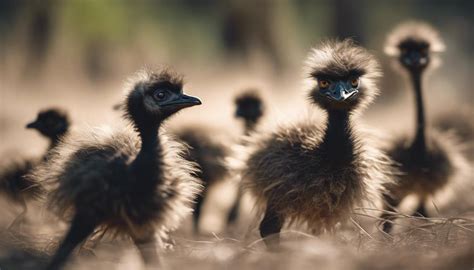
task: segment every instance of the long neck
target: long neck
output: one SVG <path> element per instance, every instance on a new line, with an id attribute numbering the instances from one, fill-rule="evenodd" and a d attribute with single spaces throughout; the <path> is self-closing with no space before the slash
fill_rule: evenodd
<path id="1" fill-rule="evenodd" d="M 57 134 L 49 137 L 50 143 L 48 148 L 45 154 L 44 154 L 42 159 L 44 160 L 44 161 L 48 159 L 52 149 L 57 148 L 55 147 L 59 144 L 60 140 L 66 133 L 60 133 L 62 134 Z"/>
<path id="2" fill-rule="evenodd" d="M 60 140 L 66 133 L 65 131 L 64 133 L 52 135 L 49 139 L 50 139 L 50 144 L 48 150 L 48 151 L 54 148 L 58 145 Z"/>
<path id="3" fill-rule="evenodd" d="M 256 121 L 246 120 L 245 121 L 244 133 L 246 136 L 250 135 L 250 133 L 254 131 L 256 126 Z"/>
<path id="4" fill-rule="evenodd" d="M 140 185 L 135 185 L 141 190 L 152 190 L 158 183 L 160 179 L 159 161 L 161 157 L 160 147 L 160 143 L 158 135 L 159 126 L 154 127 L 149 127 L 145 129 L 140 130 L 140 136 L 142 144 L 139 152 L 136 158 L 133 163 L 132 167 L 132 171 L 135 176 L 136 181 L 140 183 Z"/>
<path id="5" fill-rule="evenodd" d="M 354 146 L 349 118 L 349 111 L 332 110 L 328 112 L 327 128 L 321 145 L 321 149 L 325 156 L 332 165 L 344 165 L 351 162 L 353 160 Z"/>
<path id="6" fill-rule="evenodd" d="M 422 77 L 421 79 L 422 71 L 416 71 L 411 73 L 411 75 L 415 94 L 416 110 L 416 128 L 415 137 L 412 144 L 412 148 L 424 153 L 426 151 L 425 132 L 425 119 L 423 99 L 422 86 Z"/>

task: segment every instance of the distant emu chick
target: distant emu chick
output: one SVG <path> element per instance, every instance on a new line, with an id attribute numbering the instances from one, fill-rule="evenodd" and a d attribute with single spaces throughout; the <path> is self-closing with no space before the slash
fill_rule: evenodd
<path id="1" fill-rule="evenodd" d="M 179 129 L 175 134 L 179 140 L 189 146 L 189 150 L 185 152 L 184 159 L 197 163 L 199 170 L 195 172 L 195 176 L 202 181 L 204 187 L 201 193 L 197 196 L 195 206 L 194 204 L 193 219 L 194 232 L 199 232 L 199 222 L 200 220 L 202 207 L 208 191 L 210 187 L 216 183 L 225 179 L 230 171 L 225 164 L 225 159 L 229 152 L 228 147 L 208 129 L 200 126 L 187 126 L 187 127 Z"/>
<path id="2" fill-rule="evenodd" d="M 242 119 L 244 123 L 244 136 L 248 136 L 255 131 L 257 125 L 264 113 L 264 107 L 263 102 L 258 90 L 254 89 L 247 89 L 238 95 L 235 99 L 235 104 L 236 108 L 235 113 L 235 117 L 238 119 Z M 227 218 L 227 222 L 229 225 L 235 223 L 238 217 L 240 209 L 240 205 L 242 196 L 242 189 L 240 185 L 239 185 L 237 194 L 236 199 L 232 206 L 230 210 Z"/>
<path id="3" fill-rule="evenodd" d="M 4 193 L 10 200 L 21 205 L 23 209 L 22 211 L 9 227 L 11 227 L 21 220 L 26 213 L 26 203 L 30 200 L 35 200 L 44 195 L 44 189 L 41 184 L 27 176 L 33 168 L 42 161 L 38 158 L 36 159 L 31 159 L 19 160 L 6 164 L 5 168 L 0 169 L 0 193 Z M 42 160 L 46 159 L 50 150 L 56 145 L 61 137 L 67 133 L 70 124 L 68 116 L 64 110 L 57 108 L 50 108 L 39 112 L 36 120 L 26 125 L 26 128 L 30 128 L 37 129 L 44 136 L 49 139 L 50 143 L 48 151 L 43 155 Z"/>
<path id="4" fill-rule="evenodd" d="M 440 52 L 444 49 L 444 45 L 436 30 L 427 24 L 415 22 L 410 22 L 398 26 L 388 37 L 385 50 L 388 55 L 396 57 L 401 66 L 409 75 L 413 86 L 416 108 L 416 129 L 415 134 L 407 134 L 396 139 L 388 150 L 390 157 L 400 165 L 401 175 L 396 185 L 387 185 L 388 191 L 385 197 L 388 204 L 386 210 L 395 209 L 408 194 L 416 194 L 420 201 L 416 214 L 422 216 L 428 216 L 424 205 L 428 198 L 447 185 L 458 173 L 466 162 L 456 141 L 451 137 L 426 127 L 422 85 L 424 71 L 433 64 L 434 53 Z M 383 225 L 384 232 L 390 232 L 392 227 L 392 221 L 395 217 L 387 210 L 382 216 L 385 221 Z"/>
<path id="5" fill-rule="evenodd" d="M 35 129 L 39 132 L 44 136 L 50 139 L 50 145 L 49 149 L 51 149 L 57 145 L 61 137 L 63 137 L 67 132 L 69 128 L 70 124 L 69 118 L 65 110 L 58 108 L 50 108 L 39 112 L 36 120 L 26 125 L 26 127 L 30 129 Z"/>
<path id="6" fill-rule="evenodd" d="M 250 153 L 242 174 L 244 187 L 248 188 L 256 198 L 258 204 L 265 213 L 259 227 L 260 233 L 267 245 L 279 242 L 279 233 L 285 222 L 306 224 L 315 234 L 333 230 L 338 223 L 347 221 L 355 207 L 377 199 L 383 184 L 391 179 L 385 173 L 390 171 L 389 162 L 382 153 L 375 148 L 366 135 L 356 129 L 355 114 L 373 100 L 378 91 L 374 81 L 380 74 L 378 64 L 366 50 L 353 44 L 349 39 L 342 42 L 328 42 L 312 50 L 307 61 L 311 85 L 309 97 L 312 102 L 327 112 L 327 122 L 323 126 L 307 120 L 291 126 L 282 128 L 258 138 L 250 146 Z M 264 238 L 275 233 L 276 237 Z"/>
<path id="7" fill-rule="evenodd" d="M 236 108 L 235 115 L 236 118 L 240 118 L 244 121 L 245 127 L 244 133 L 247 135 L 254 130 L 256 125 L 260 119 L 263 115 L 264 111 L 263 103 L 260 95 L 256 89 L 250 89 L 243 92 L 235 98 L 235 104 Z"/>
<path id="8" fill-rule="evenodd" d="M 149 265 L 159 262 L 156 247 L 156 234 L 163 235 L 177 227 L 184 216 L 191 211 L 191 204 L 200 187 L 198 180 L 193 177 L 194 165 L 182 158 L 183 146 L 169 139 L 160 128 L 166 119 L 181 109 L 201 104 L 199 99 L 184 94 L 181 77 L 166 69 L 156 73 L 147 71 L 140 72 L 132 82 L 131 89 L 124 103 L 125 118 L 129 119 L 138 135 L 128 129 L 111 133 L 97 131 L 68 137 L 54 151 L 51 157 L 34 174 L 38 180 L 51 183 L 53 187 L 49 195 L 49 207 L 55 210 L 60 217 L 71 217 L 71 224 L 69 229 L 47 269 L 60 269 L 73 250 L 96 230 L 106 230 L 114 235 L 129 235 L 138 247 L 145 262 Z"/>

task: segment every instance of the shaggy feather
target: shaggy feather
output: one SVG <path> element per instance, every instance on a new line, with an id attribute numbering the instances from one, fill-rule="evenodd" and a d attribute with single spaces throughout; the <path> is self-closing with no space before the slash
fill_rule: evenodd
<path id="1" fill-rule="evenodd" d="M 216 140 L 215 137 L 210 136 L 208 129 L 198 126 L 188 126 L 181 129 L 174 133 L 177 139 L 189 146 L 189 150 L 185 152 L 185 159 L 196 163 L 200 169 L 195 176 L 202 180 L 207 186 L 225 178 L 228 173 L 228 169 L 225 164 L 225 159 L 229 153 L 229 149 L 220 141 Z"/>
<path id="2" fill-rule="evenodd" d="M 45 137 L 49 140 L 50 146 L 42 158 L 32 158 L 21 160 L 19 159 L 3 164 L 0 169 L 0 192 L 3 193 L 16 203 L 24 203 L 29 200 L 35 200 L 39 199 L 44 195 L 45 191 L 39 182 L 27 176 L 33 168 L 48 158 L 50 150 L 56 146 L 62 136 L 64 136 L 68 131 L 70 123 L 68 115 L 65 110 L 58 108 L 48 108 L 39 112 L 36 120 L 29 124 L 26 128 L 33 128 L 39 131 Z"/>
<path id="3" fill-rule="evenodd" d="M 320 125 L 310 118 L 301 123 L 281 128 L 274 132 L 253 137 L 248 145 L 248 155 L 242 173 L 244 187 L 253 193 L 261 210 L 271 207 L 273 212 L 290 223 L 304 223 L 315 233 L 333 230 L 337 223 L 346 221 L 355 207 L 377 201 L 384 184 L 391 181 L 392 167 L 389 160 L 377 149 L 375 144 L 369 140 L 369 136 L 354 128 L 354 122 L 349 113 L 360 104 L 368 104 L 378 91 L 374 84 L 374 80 L 379 74 L 377 62 L 363 49 L 346 40 L 338 43 L 325 43 L 319 48 L 313 49 L 307 62 L 313 79 L 321 77 L 332 77 L 336 79 L 346 79 L 346 76 L 361 75 L 360 92 L 352 103 L 341 107 L 339 102 L 332 101 L 320 94 L 317 84 L 311 91 L 311 97 L 314 103 L 327 110 L 328 119 L 326 124 Z"/>
<path id="4" fill-rule="evenodd" d="M 459 175 L 466 175 L 469 168 L 467 162 L 462 154 L 462 149 L 457 139 L 447 134 L 438 133 L 435 129 L 426 126 L 423 99 L 422 81 L 425 68 L 431 65 L 430 60 L 432 53 L 442 51 L 444 46 L 437 32 L 427 24 L 410 22 L 397 27 L 388 38 L 386 52 L 390 55 L 402 55 L 398 60 L 410 76 L 415 96 L 416 112 L 416 130 L 415 135 L 398 137 L 388 149 L 389 156 L 399 164 L 402 175 L 398 180 L 397 185 L 388 186 L 388 192 L 385 197 L 388 203 L 387 208 L 392 209 L 398 206 L 405 197 L 413 192 L 420 200 L 417 214 L 427 216 L 425 205 L 426 200 L 448 185 L 456 181 Z M 384 222 L 384 230 L 388 233 L 391 229 L 390 222 Z M 394 219 L 393 214 L 386 213 L 382 214 L 389 219 Z M 419 55 L 410 60 L 410 55 Z"/>
<path id="5" fill-rule="evenodd" d="M 182 219 L 190 212 L 192 203 L 200 189 L 200 181 L 194 177 L 197 170 L 192 162 L 186 161 L 183 157 L 184 146 L 169 139 L 161 128 L 163 123 L 167 118 L 181 109 L 200 104 L 199 99 L 184 95 L 181 85 L 174 83 L 180 79 L 171 78 L 172 74 L 166 70 L 158 73 L 148 72 L 144 75 L 149 81 L 138 80 L 131 88 L 126 98 L 126 117 L 136 129 L 136 134 L 127 128 L 109 133 L 96 130 L 75 136 L 69 136 L 62 141 L 44 164 L 34 171 L 32 176 L 50 187 L 48 206 L 62 218 L 71 218 L 71 224 L 66 235 L 49 264 L 48 269 L 58 269 L 62 267 L 74 249 L 96 231 L 101 229 L 114 235 L 129 235 L 139 249 L 146 265 L 160 262 L 155 245 L 162 243 L 158 238 L 177 228 Z"/>
<path id="6" fill-rule="evenodd" d="M 433 124 L 435 128 L 441 131 L 446 132 L 452 132 L 459 138 L 461 145 L 462 143 L 463 152 L 469 160 L 474 160 L 474 124 L 472 120 L 474 117 L 474 111 L 470 108 L 464 108 L 460 110 L 458 109 L 443 112 L 436 117 Z"/>
<path id="7" fill-rule="evenodd" d="M 183 159 L 186 147 L 163 134 L 160 134 L 160 144 L 157 149 L 161 157 L 159 161 L 161 180 L 150 196 L 146 194 L 137 197 L 133 192 L 133 185 L 139 185 L 138 179 L 123 179 L 128 173 L 126 169 L 136 157 L 140 148 L 140 140 L 136 134 L 126 129 L 113 132 L 109 130 L 95 129 L 91 131 L 67 136 L 61 144 L 53 152 L 49 161 L 34 171 L 34 177 L 47 185 L 50 190 L 50 195 L 48 201 L 49 208 L 54 210 L 60 217 L 67 219 L 74 213 L 77 207 L 86 206 L 97 215 L 102 215 L 104 220 L 102 228 L 117 234 L 129 233 L 133 235 L 139 235 L 143 231 L 149 231 L 150 227 L 155 227 L 164 232 L 176 229 L 184 217 L 191 212 L 192 200 L 200 189 L 200 182 L 193 176 L 197 171 L 195 165 Z"/>
<path id="8" fill-rule="evenodd" d="M 20 203 L 31 199 L 35 200 L 40 198 L 44 193 L 43 187 L 36 181 L 24 176 L 30 172 L 32 168 L 41 161 L 38 159 L 27 159 L 21 160 L 13 161 L 3 165 L 0 169 L 0 192 L 6 195 L 11 200 L 15 202 Z"/>
<path id="9" fill-rule="evenodd" d="M 329 108 L 327 100 L 319 95 L 319 89 L 317 81 L 321 79 L 348 79 L 352 77 L 358 77 L 360 81 L 359 94 L 360 97 L 347 102 L 352 109 L 363 108 L 370 104 L 379 93 L 379 89 L 376 85 L 376 79 L 381 76 L 380 67 L 376 60 L 363 48 L 355 45 L 352 40 L 348 39 L 341 42 L 327 41 L 320 46 L 312 49 L 306 61 L 306 71 L 309 76 L 306 82 L 312 90 L 310 93 L 310 100 L 325 109 Z"/>
<path id="10" fill-rule="evenodd" d="M 462 147 L 455 136 L 447 133 L 441 133 L 431 129 L 427 137 L 427 147 L 425 157 L 423 158 L 411 148 L 412 138 L 408 136 L 401 136 L 396 139 L 391 147 L 387 151 L 388 154 L 400 167 L 401 174 L 395 186 L 390 186 L 389 190 L 391 195 L 397 200 L 401 200 L 408 195 L 413 193 L 424 199 L 428 198 L 444 188 L 450 181 L 463 173 L 466 169 L 467 160 L 461 154 Z"/>
<path id="11" fill-rule="evenodd" d="M 269 198 L 274 198 L 272 202 L 277 212 L 287 218 L 290 223 L 305 224 L 316 233 L 324 231 L 331 231 L 337 223 L 346 221 L 355 207 L 363 207 L 379 201 L 382 185 L 391 182 L 389 173 L 393 173 L 393 168 L 389 160 L 382 152 L 371 146 L 370 137 L 360 132 L 353 131 L 351 137 L 355 140 L 354 155 L 351 161 L 347 167 L 336 170 L 325 163 L 325 157 L 321 150 L 321 145 L 325 131 L 322 126 L 312 124 L 309 121 L 287 127 L 283 127 L 272 133 L 251 138 L 249 144 L 249 156 L 242 174 L 244 187 L 252 192 L 257 200 L 257 206 L 260 211 L 265 210 Z"/>

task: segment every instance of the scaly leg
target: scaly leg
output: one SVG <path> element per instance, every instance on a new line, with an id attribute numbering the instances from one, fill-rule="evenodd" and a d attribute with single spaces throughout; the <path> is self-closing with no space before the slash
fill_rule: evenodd
<path id="1" fill-rule="evenodd" d="M 426 210 L 425 201 L 423 198 L 420 202 L 418 207 L 414 214 L 414 216 L 424 217 L 428 217 L 427 211 Z"/>
<path id="2" fill-rule="evenodd" d="M 70 228 L 64 239 L 60 245 L 53 258 L 46 269 L 50 270 L 54 270 L 61 269 L 74 249 L 88 237 L 94 230 L 99 223 L 94 219 L 86 215 L 76 214 L 71 223 Z"/>
<path id="3" fill-rule="evenodd" d="M 147 268 L 158 267 L 160 263 L 158 252 L 158 240 L 155 235 L 155 231 L 149 231 L 143 235 L 137 236 L 132 236 L 134 242 L 138 249 L 145 264 Z"/>
<path id="4" fill-rule="evenodd" d="M 194 233 L 199 233 L 199 222 L 200 220 L 202 207 L 204 202 L 204 198 L 206 197 L 207 191 L 207 187 L 205 187 L 201 193 L 197 196 L 196 201 L 194 208 L 193 217 L 193 223 Z"/>

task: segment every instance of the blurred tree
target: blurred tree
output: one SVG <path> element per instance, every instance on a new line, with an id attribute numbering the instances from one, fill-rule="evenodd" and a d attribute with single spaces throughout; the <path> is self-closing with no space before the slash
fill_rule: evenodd
<path id="1" fill-rule="evenodd" d="M 38 0 L 33 2 L 31 6 L 32 11 L 31 18 L 28 29 L 28 39 L 27 44 L 29 48 L 30 57 L 28 57 L 30 61 L 34 61 L 35 62 L 32 64 L 41 65 L 45 58 L 46 53 L 50 43 L 53 31 L 54 25 L 54 18 L 56 9 L 55 9 L 57 2 L 56 0 Z"/>
<path id="2" fill-rule="evenodd" d="M 278 42 L 275 36 L 274 22 L 275 2 L 268 0 L 257 0 L 253 1 L 230 1 L 222 6 L 224 17 L 222 24 L 222 29 L 221 36 L 225 51 L 232 57 L 238 59 L 242 59 L 248 61 L 253 50 L 258 49 L 263 52 L 277 70 L 282 69 L 282 60 L 279 51 Z"/>
<path id="3" fill-rule="evenodd" d="M 134 26 L 131 16 L 133 15 L 133 2 L 125 1 L 118 1 L 102 0 L 98 1 L 92 0 L 76 0 L 65 2 L 62 12 L 66 27 L 73 34 L 70 38 L 78 41 L 82 46 L 82 54 L 83 68 L 88 77 L 93 81 L 98 81 L 103 79 L 111 73 L 112 64 L 110 58 L 114 48 L 117 46 L 124 46 L 133 39 L 131 30 Z"/>

